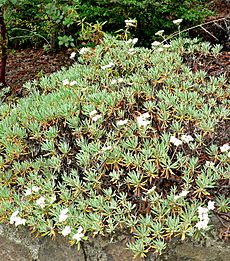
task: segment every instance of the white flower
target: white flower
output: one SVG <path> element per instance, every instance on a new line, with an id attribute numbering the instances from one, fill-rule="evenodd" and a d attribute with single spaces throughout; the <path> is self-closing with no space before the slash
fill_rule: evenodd
<path id="1" fill-rule="evenodd" d="M 89 115 L 91 117 L 98 113 L 97 110 L 94 110 L 90 112 Z"/>
<path id="2" fill-rule="evenodd" d="M 71 83 L 70 81 L 70 86 L 73 86 L 77 84 L 77 81 L 72 81 Z"/>
<path id="3" fill-rule="evenodd" d="M 186 197 L 189 192 L 190 191 L 186 191 L 184 190 L 179 194 L 183 197 Z"/>
<path id="4" fill-rule="evenodd" d="M 230 150 L 228 153 L 228 157 L 230 158 Z"/>
<path id="5" fill-rule="evenodd" d="M 174 198 L 176 200 L 182 197 L 186 197 L 189 192 L 190 191 L 187 191 L 183 190 L 179 195 L 175 195 Z"/>
<path id="6" fill-rule="evenodd" d="M 82 47 L 79 52 L 80 55 L 84 55 L 86 53 L 91 49 L 87 47 Z"/>
<path id="7" fill-rule="evenodd" d="M 150 117 L 150 115 L 147 111 L 146 113 L 144 113 L 140 116 L 144 119 L 146 119 Z"/>
<path id="8" fill-rule="evenodd" d="M 27 188 L 25 192 L 25 196 L 28 196 L 32 194 L 32 189 L 31 188 Z"/>
<path id="9" fill-rule="evenodd" d="M 117 80 L 113 79 L 111 82 L 112 85 L 116 84 Z"/>
<path id="10" fill-rule="evenodd" d="M 159 31 L 155 33 L 155 35 L 160 36 L 162 36 L 164 32 L 164 30 L 159 30 Z"/>
<path id="11" fill-rule="evenodd" d="M 72 52 L 70 56 L 70 59 L 74 59 L 75 55 L 76 57 L 76 52 Z"/>
<path id="12" fill-rule="evenodd" d="M 207 166 L 205 167 L 214 167 L 215 163 L 210 161 L 206 161 L 205 165 Z"/>
<path id="13" fill-rule="evenodd" d="M 15 226 L 22 225 L 20 224 L 25 225 L 26 221 L 26 220 L 19 217 L 18 218 L 19 211 L 14 211 L 16 212 L 12 213 L 10 220 L 10 224 L 16 223 L 15 224 Z"/>
<path id="14" fill-rule="evenodd" d="M 111 150 L 112 148 L 112 146 L 106 146 L 108 147 L 104 147 L 100 150 L 103 152 L 108 151 L 106 150 Z"/>
<path id="15" fill-rule="evenodd" d="M 97 121 L 101 118 L 102 118 L 102 116 L 98 114 L 92 117 L 92 121 L 96 122 Z"/>
<path id="16" fill-rule="evenodd" d="M 230 148 L 230 147 L 227 143 L 225 144 L 224 145 L 220 147 L 221 152 L 225 152 L 229 150 Z"/>
<path id="17" fill-rule="evenodd" d="M 15 221 L 15 219 L 19 213 L 18 209 L 17 211 L 13 212 L 10 218 L 10 224 L 13 224 Z"/>
<path id="18" fill-rule="evenodd" d="M 196 225 L 196 226 L 199 230 L 204 229 L 206 229 L 208 225 L 208 221 L 206 220 L 202 220 L 204 221 L 199 221 Z"/>
<path id="19" fill-rule="evenodd" d="M 183 144 L 181 140 L 177 139 L 175 136 L 171 136 L 170 138 L 170 142 L 174 144 L 176 146 L 182 145 Z"/>
<path id="20" fill-rule="evenodd" d="M 63 84 L 64 86 L 69 84 L 69 80 L 68 79 L 64 79 L 63 82 Z"/>
<path id="21" fill-rule="evenodd" d="M 64 208 L 66 209 L 61 210 L 59 217 L 59 222 L 64 222 L 68 217 L 67 212 L 68 214 L 68 208 Z"/>
<path id="22" fill-rule="evenodd" d="M 72 239 L 77 241 L 77 242 L 81 240 L 82 238 L 83 236 L 84 238 L 84 234 L 81 232 L 83 232 L 83 228 L 81 227 L 79 227 L 77 233 L 73 235 Z"/>
<path id="23" fill-rule="evenodd" d="M 173 23 L 177 25 L 178 25 L 184 20 L 182 19 L 175 19 L 177 20 L 173 20 Z"/>
<path id="24" fill-rule="evenodd" d="M 136 44 L 138 42 L 138 38 L 134 38 L 132 41 L 133 44 Z"/>
<path id="25" fill-rule="evenodd" d="M 123 78 L 119 78 L 117 79 L 118 83 L 121 83 L 125 80 Z"/>
<path id="26" fill-rule="evenodd" d="M 147 120 L 146 119 L 150 117 L 149 113 L 145 113 L 141 115 L 136 118 L 138 126 L 140 127 L 144 126 L 142 127 L 145 127 L 152 122 Z"/>
<path id="27" fill-rule="evenodd" d="M 16 217 L 15 220 L 15 226 L 21 225 L 25 225 L 26 221 L 26 220 L 19 217 Z"/>
<path id="28" fill-rule="evenodd" d="M 208 208 L 200 207 L 198 207 L 198 215 L 200 220 L 207 220 L 208 218 Z"/>
<path id="29" fill-rule="evenodd" d="M 172 46 L 169 44 L 164 44 L 163 47 L 166 48 L 170 48 Z"/>
<path id="30" fill-rule="evenodd" d="M 41 196 L 40 198 L 36 200 L 36 205 L 40 206 L 42 208 L 46 207 L 45 206 L 45 199 L 46 201 L 45 197 Z"/>
<path id="31" fill-rule="evenodd" d="M 101 69 L 104 70 L 108 68 L 110 68 L 114 66 L 114 63 L 110 62 L 112 63 L 110 63 L 107 65 L 101 66 Z"/>
<path id="32" fill-rule="evenodd" d="M 130 48 L 128 51 L 129 54 L 132 55 L 136 53 L 134 48 Z"/>
<path id="33" fill-rule="evenodd" d="M 214 210 L 215 208 L 214 204 L 216 203 L 213 201 L 209 201 L 208 204 L 207 208 L 209 209 L 207 210 Z"/>
<path id="34" fill-rule="evenodd" d="M 128 122 L 128 120 L 126 119 L 124 120 L 120 120 L 116 122 L 117 127 L 118 126 L 121 126 L 127 124 Z"/>
<path id="35" fill-rule="evenodd" d="M 70 234 L 71 232 L 71 227 L 69 226 L 64 226 L 66 227 L 62 230 L 62 234 L 64 237 Z"/>
<path id="36" fill-rule="evenodd" d="M 33 192 L 37 192 L 41 189 L 40 188 L 36 186 L 32 186 L 32 190 Z"/>
<path id="37" fill-rule="evenodd" d="M 164 49 L 160 47 L 160 48 L 157 49 L 158 52 L 160 52 L 164 51 Z"/>
<path id="38" fill-rule="evenodd" d="M 187 143 L 189 143 L 189 142 L 194 140 L 192 136 L 190 135 L 182 135 L 181 138 L 181 140 Z"/>
<path id="39" fill-rule="evenodd" d="M 153 47 L 161 45 L 161 42 L 157 41 L 155 41 L 150 45 Z"/>

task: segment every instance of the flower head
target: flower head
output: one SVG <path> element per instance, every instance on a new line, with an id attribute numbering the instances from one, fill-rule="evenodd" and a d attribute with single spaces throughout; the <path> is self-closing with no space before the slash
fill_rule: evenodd
<path id="1" fill-rule="evenodd" d="M 183 144 L 181 140 L 177 139 L 175 136 L 171 136 L 170 138 L 170 142 L 174 144 L 176 146 L 182 145 Z"/>
<path id="2" fill-rule="evenodd" d="M 112 62 L 108 64 L 100 67 L 102 68 L 100 69 L 104 70 L 108 68 L 110 68 L 114 66 L 114 63 L 113 64 Z"/>
<path id="3" fill-rule="evenodd" d="M 70 234 L 71 232 L 71 227 L 69 226 L 65 226 L 63 230 L 62 229 L 62 234 L 64 237 Z"/>
<path id="4" fill-rule="evenodd" d="M 69 85 L 69 80 L 68 79 L 64 79 L 62 83 L 63 83 L 64 87 L 66 85 Z"/>
<path id="5" fill-rule="evenodd" d="M 80 55 L 84 55 L 86 53 L 90 50 L 88 47 L 82 47 L 79 52 Z"/>
<path id="6" fill-rule="evenodd" d="M 139 127 L 145 127 L 152 122 L 150 121 L 149 121 L 146 119 L 150 117 L 149 113 L 145 113 L 143 114 L 142 114 L 136 118 L 138 126 Z"/>
<path id="7" fill-rule="evenodd" d="M 120 120 L 116 122 L 117 127 L 118 126 L 122 126 L 128 123 L 128 120 L 126 119 L 124 120 Z"/>
<path id="8" fill-rule="evenodd" d="M 15 222 L 15 226 L 22 225 L 20 224 L 25 225 L 26 221 L 25 219 L 21 218 L 18 216 L 19 212 L 18 210 L 14 212 L 13 212 L 10 218 L 10 224 L 14 224 Z"/>
<path id="9" fill-rule="evenodd" d="M 98 114 L 92 117 L 92 121 L 96 122 L 97 121 L 101 118 L 102 118 L 102 116 Z"/>
<path id="10" fill-rule="evenodd" d="M 208 225 L 208 220 L 202 220 L 204 221 L 199 221 L 196 225 L 196 226 L 199 230 L 204 229 L 206 229 Z"/>
<path id="11" fill-rule="evenodd" d="M 74 59 L 76 55 L 76 52 L 72 52 L 70 56 L 70 59 Z"/>
<path id="12" fill-rule="evenodd" d="M 42 208 L 46 207 L 45 206 L 45 202 L 46 198 L 42 196 L 40 198 L 36 200 L 36 205 L 40 206 Z"/>
<path id="13" fill-rule="evenodd" d="M 72 81 L 71 83 L 70 81 L 70 86 L 73 86 L 77 84 L 77 81 Z"/>
<path id="14" fill-rule="evenodd" d="M 180 25 L 183 20 L 184 19 L 175 19 L 177 20 L 173 20 L 173 23 L 177 25 Z"/>
<path id="15" fill-rule="evenodd" d="M 154 47 L 161 45 L 161 42 L 157 41 L 153 41 L 155 42 L 151 43 L 151 46 Z"/>
<path id="16" fill-rule="evenodd" d="M 224 145 L 220 147 L 221 152 L 225 152 L 229 150 L 230 149 L 230 145 L 229 147 L 228 143 L 224 144 Z"/>
<path id="17" fill-rule="evenodd" d="M 181 140 L 187 143 L 189 143 L 189 142 L 194 140 L 192 136 L 190 135 L 182 135 L 181 138 Z"/>
<path id="18" fill-rule="evenodd" d="M 157 36 L 162 36 L 164 32 L 164 30 L 160 30 L 154 34 Z"/>
<path id="19" fill-rule="evenodd" d="M 207 208 L 209 209 L 207 210 L 214 210 L 215 208 L 214 204 L 216 203 L 213 201 L 209 201 L 208 204 Z"/>
<path id="20" fill-rule="evenodd" d="M 32 194 L 32 189 L 31 188 L 27 188 L 25 192 L 25 196 L 28 196 Z"/>
<path id="21" fill-rule="evenodd" d="M 68 214 L 68 208 L 64 208 L 66 209 L 61 210 L 59 217 L 59 222 L 64 222 L 68 217 L 67 212 Z"/>
<path id="22" fill-rule="evenodd" d="M 83 236 L 84 238 L 84 234 L 81 232 L 83 232 L 83 228 L 80 226 L 78 229 L 77 233 L 73 235 L 72 239 L 77 241 L 77 242 L 81 240 L 82 238 Z"/>
<path id="23" fill-rule="evenodd" d="M 89 115 L 91 117 L 92 117 L 99 112 L 96 111 L 98 110 L 94 110 L 90 112 Z"/>

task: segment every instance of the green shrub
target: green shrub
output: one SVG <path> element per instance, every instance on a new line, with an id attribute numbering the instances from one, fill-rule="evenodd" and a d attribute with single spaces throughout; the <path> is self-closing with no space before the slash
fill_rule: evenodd
<path id="1" fill-rule="evenodd" d="M 41 80 L 28 83 L 23 87 L 29 91 L 29 96 L 19 100 L 14 104 L 0 106 L 0 221 L 17 225 L 25 224 L 40 235 L 54 236 L 59 233 L 67 237 L 72 244 L 87 240 L 87 236 L 114 234 L 119 231 L 130 234 L 134 240 L 127 245 L 135 254 L 143 256 L 151 250 L 161 254 L 169 239 L 177 236 L 183 239 L 187 237 L 198 238 L 211 228 L 209 217 L 215 200 L 215 211 L 228 211 L 230 206 L 225 194 L 215 199 L 217 189 L 229 179 L 229 133 L 222 138 L 219 137 L 229 122 L 229 86 L 223 76 L 218 78 L 208 77 L 204 71 L 193 72 L 183 62 L 183 56 L 204 50 L 207 54 L 212 51 L 205 45 L 182 39 L 172 41 L 170 48 L 162 46 L 153 49 L 133 48 L 133 40 L 123 42 L 106 36 L 103 42 L 95 48 L 81 48 L 78 61 L 67 70 L 63 70 Z"/>
<path id="2" fill-rule="evenodd" d="M 170 0 L 159 1 L 153 0 L 125 0 L 113 1 L 109 0 L 99 1 L 92 0 L 56 1 L 47 0 L 43 1 L 31 1 L 27 0 L 19 1 L 13 1 L 7 0 L 5 4 L 6 9 L 5 16 L 7 23 L 9 36 L 12 44 L 20 43 L 25 45 L 30 43 L 38 45 L 42 43 L 47 45 L 47 41 L 54 47 L 58 45 L 65 46 L 72 46 L 84 43 L 98 43 L 98 41 L 103 35 L 102 29 L 108 32 L 113 33 L 124 27 L 124 20 L 131 18 L 136 18 L 138 23 L 136 30 L 132 30 L 133 34 L 140 39 L 140 44 L 145 47 L 153 40 L 155 32 L 163 28 L 169 33 L 175 30 L 175 26 L 170 22 L 174 19 L 180 18 L 184 19 L 184 25 L 190 26 L 199 23 L 212 13 L 208 9 L 206 1 L 194 0 L 182 0 L 184 1 Z"/>

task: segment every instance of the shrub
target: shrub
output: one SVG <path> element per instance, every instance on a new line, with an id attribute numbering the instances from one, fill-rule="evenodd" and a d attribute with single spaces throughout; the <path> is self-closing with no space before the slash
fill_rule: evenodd
<path id="1" fill-rule="evenodd" d="M 28 97 L 19 100 L 14 104 L 5 104 L 0 107 L 0 165 L 1 169 L 0 204 L 0 218 L 2 222 L 9 222 L 16 225 L 25 224 L 39 235 L 56 237 L 57 232 L 68 238 L 72 244 L 76 243 L 80 246 L 80 240 L 87 240 L 87 236 L 114 234 L 118 232 L 127 233 L 133 237 L 128 246 L 137 255 L 143 256 L 151 250 L 161 254 L 169 239 L 178 236 L 183 240 L 187 237 L 198 238 L 211 228 L 209 217 L 214 207 L 216 212 L 229 211 L 230 203 L 221 187 L 229 180 L 229 133 L 222 134 L 229 126 L 229 86 L 223 76 L 218 78 L 208 77 L 204 71 L 193 72 L 183 62 L 182 56 L 199 51 L 211 52 L 210 46 L 185 39 L 173 40 L 170 47 L 159 46 L 154 49 L 133 48 L 133 39 L 125 42 L 106 36 L 103 42 L 95 48 L 83 48 L 76 63 L 67 70 L 62 70 L 48 77 L 44 76 L 39 82 L 35 81 L 24 84 L 29 93 Z"/>
<path id="2" fill-rule="evenodd" d="M 206 1 L 194 0 L 186 0 L 180 1 L 172 0 L 168 1 L 144 0 L 126 0 L 112 1 L 108 0 L 100 1 L 85 0 L 65 1 L 53 1 L 49 0 L 41 1 L 31 1 L 25 0 L 17 2 L 8 0 L 5 5 L 6 9 L 5 16 L 11 43 L 29 44 L 47 44 L 47 40 L 54 47 L 58 45 L 65 46 L 71 46 L 79 44 L 82 42 L 87 43 L 97 43 L 98 39 L 102 37 L 102 25 L 104 25 L 103 30 L 112 33 L 124 27 L 124 19 L 136 18 L 138 23 L 137 30 L 132 32 L 140 39 L 142 45 L 147 45 L 153 40 L 155 32 L 163 28 L 169 33 L 176 29 L 170 21 L 182 17 L 187 25 L 197 24 L 212 13 L 208 9 Z"/>

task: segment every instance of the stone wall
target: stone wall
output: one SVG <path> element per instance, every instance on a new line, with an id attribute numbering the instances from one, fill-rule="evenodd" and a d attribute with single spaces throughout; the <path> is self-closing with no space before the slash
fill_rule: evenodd
<path id="1" fill-rule="evenodd" d="M 108 238 L 97 237 L 83 243 L 80 251 L 77 251 L 76 246 L 70 246 L 67 240 L 59 235 L 54 241 L 50 237 L 37 238 L 25 228 L 16 228 L 13 226 L 5 224 L 0 224 L 0 261 L 133 261 L 133 256 L 132 252 L 126 249 L 126 244 L 127 238 L 124 236 L 113 242 Z M 203 241 L 197 242 L 186 241 L 182 243 L 177 240 L 171 242 L 166 253 L 161 256 L 157 256 L 151 253 L 145 258 L 138 258 L 134 261 L 216 261 L 230 261 L 230 243 L 219 240 L 217 234 L 213 232 L 213 234 L 207 239 Z"/>

